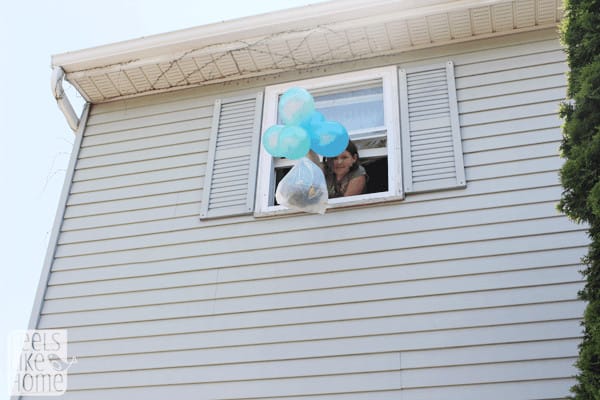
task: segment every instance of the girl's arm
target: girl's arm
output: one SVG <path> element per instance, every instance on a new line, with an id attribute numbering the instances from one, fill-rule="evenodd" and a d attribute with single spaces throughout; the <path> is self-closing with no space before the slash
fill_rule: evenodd
<path id="1" fill-rule="evenodd" d="M 319 155 L 312 150 L 310 150 L 306 156 L 309 159 L 318 166 L 322 169 L 322 164 L 320 160 Z"/>
<path id="2" fill-rule="evenodd" d="M 344 196 L 349 196 L 362 194 L 366 185 L 366 175 L 362 175 L 355 178 L 351 179 L 344 194 Z"/>

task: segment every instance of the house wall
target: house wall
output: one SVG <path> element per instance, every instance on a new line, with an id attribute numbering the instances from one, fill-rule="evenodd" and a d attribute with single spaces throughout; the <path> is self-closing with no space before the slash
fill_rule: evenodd
<path id="1" fill-rule="evenodd" d="M 69 328 L 69 353 L 79 361 L 69 370 L 67 399 L 193 398 L 198 399 L 370 399 L 553 399 L 566 397 L 573 380 L 583 304 L 575 298 L 582 285 L 580 260 L 588 242 L 583 227 L 571 223 L 555 209 L 562 190 L 558 182 L 560 131 L 557 103 L 565 96 L 565 59 L 553 32 L 539 32 L 462 44 L 336 66 L 94 105 L 84 134 L 37 328 Z M 410 195 L 403 201 L 335 210 L 324 215 L 290 215 L 272 218 L 237 217 L 200 221 L 199 217 L 214 99 L 251 91 L 277 82 L 382 65 L 412 66 L 454 60 L 467 182 L 465 189 Z"/>

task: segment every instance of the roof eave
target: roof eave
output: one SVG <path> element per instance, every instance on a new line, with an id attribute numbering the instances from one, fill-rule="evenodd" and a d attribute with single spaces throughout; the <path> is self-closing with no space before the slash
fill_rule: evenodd
<path id="1" fill-rule="evenodd" d="M 334 0 L 325 3 L 315 4 L 221 22 L 104 45 L 55 55 L 52 56 L 52 67 L 61 67 L 67 73 L 104 67 L 115 64 L 153 58 L 170 53 L 177 53 L 193 48 L 198 48 L 284 32 L 359 18 L 363 19 L 368 17 L 385 15 L 391 12 L 398 18 L 416 17 L 502 2 L 507 0 L 373 0 L 366 2 L 362 0 Z M 398 12 L 399 5 L 403 9 Z"/>
<path id="2" fill-rule="evenodd" d="M 560 20 L 562 0 L 371 0 L 335 0 L 329 2 L 207 25 L 53 56 L 53 66 L 65 70 L 67 79 L 89 103 L 98 103 L 202 85 L 218 83 L 294 70 L 300 70 L 350 61 L 397 54 L 408 51 L 552 27 Z"/>

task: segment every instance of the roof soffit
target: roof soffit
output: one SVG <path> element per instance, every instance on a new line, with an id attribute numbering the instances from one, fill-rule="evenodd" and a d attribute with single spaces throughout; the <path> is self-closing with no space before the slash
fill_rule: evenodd
<path id="1" fill-rule="evenodd" d="M 267 14 L 109 45 L 53 57 L 53 65 L 62 67 L 66 72 L 67 78 L 89 102 L 95 103 L 186 87 L 202 85 L 298 69 L 304 69 L 346 61 L 393 54 L 420 48 L 445 45 L 450 43 L 555 26 L 561 17 L 561 0 L 478 1 L 474 0 L 448 1 L 372 1 L 345 0 L 332 2 Z"/>

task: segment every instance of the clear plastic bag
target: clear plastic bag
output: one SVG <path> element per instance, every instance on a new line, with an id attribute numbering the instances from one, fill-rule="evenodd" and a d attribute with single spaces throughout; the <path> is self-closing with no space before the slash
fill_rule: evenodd
<path id="1" fill-rule="evenodd" d="M 304 156 L 292 169 L 291 169 L 279 183 L 276 190 L 276 199 L 278 203 L 283 205 L 288 208 L 311 213 L 317 213 L 324 214 L 327 207 L 328 195 L 324 174 L 320 167 Z"/>

